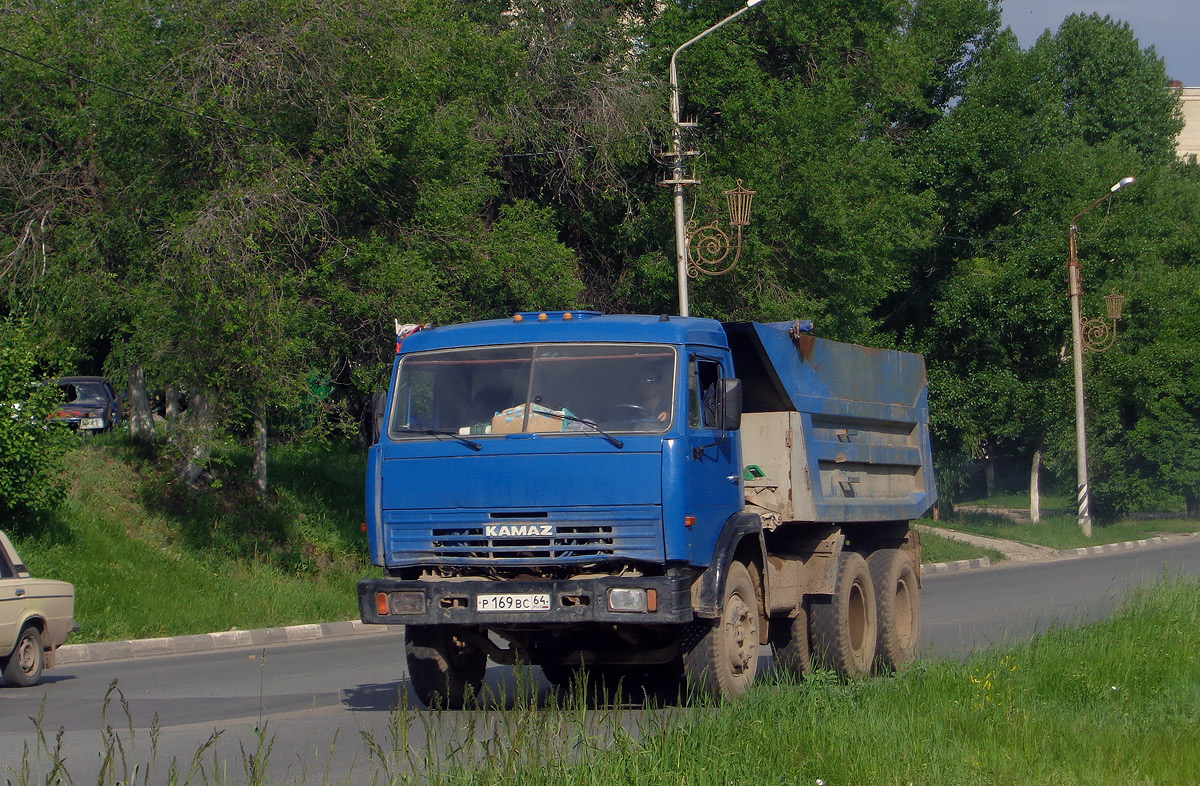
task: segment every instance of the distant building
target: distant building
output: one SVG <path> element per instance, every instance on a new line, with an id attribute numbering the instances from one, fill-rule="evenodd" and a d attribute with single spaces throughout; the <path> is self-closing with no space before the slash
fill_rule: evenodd
<path id="1" fill-rule="evenodd" d="M 1177 154 L 1182 158 L 1196 157 L 1200 160 L 1200 87 L 1183 87 L 1177 82 L 1171 86 L 1181 89 L 1180 96 L 1184 122 L 1184 127 L 1177 139 Z"/>

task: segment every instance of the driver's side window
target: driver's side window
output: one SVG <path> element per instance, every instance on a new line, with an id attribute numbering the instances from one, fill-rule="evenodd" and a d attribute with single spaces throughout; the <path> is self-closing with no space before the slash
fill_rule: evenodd
<path id="1" fill-rule="evenodd" d="M 689 389 L 688 393 L 689 427 L 694 428 L 717 428 L 717 389 L 721 374 L 720 364 L 716 361 L 693 357 L 689 362 Z"/>

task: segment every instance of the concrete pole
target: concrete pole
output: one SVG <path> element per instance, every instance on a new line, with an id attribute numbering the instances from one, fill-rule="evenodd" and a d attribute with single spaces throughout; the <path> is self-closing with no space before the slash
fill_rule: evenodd
<path id="1" fill-rule="evenodd" d="M 673 127 L 672 149 L 673 157 L 672 179 L 673 190 L 675 243 L 678 294 L 680 316 L 689 316 L 687 277 L 688 247 L 685 227 L 683 143 L 676 61 L 676 57 L 684 47 L 680 47 L 673 55 L 670 62 L 671 108 Z"/>
<path id="2" fill-rule="evenodd" d="M 687 287 L 688 248 L 684 207 L 684 175 L 682 125 L 680 114 L 680 102 L 677 69 L 677 57 L 683 50 L 747 12 L 765 0 L 747 0 L 746 6 L 705 30 L 676 49 L 671 58 L 669 72 L 671 92 L 671 113 L 673 126 L 672 152 L 674 160 L 672 172 L 677 275 L 680 316 L 689 316 L 688 292 Z"/>
<path id="3" fill-rule="evenodd" d="M 1093 523 L 1087 462 L 1086 421 L 1083 364 L 1083 343 L 1081 313 L 1081 295 L 1082 291 L 1080 268 L 1077 256 L 1078 219 L 1099 205 L 1119 190 L 1136 182 L 1135 177 L 1129 176 L 1122 179 L 1111 187 L 1110 191 L 1072 218 L 1069 230 L 1069 295 L 1071 303 L 1076 421 L 1077 453 L 1077 523 L 1084 535 L 1090 538 L 1093 534 Z"/>
<path id="4" fill-rule="evenodd" d="M 1090 538 L 1093 534 L 1093 529 L 1087 461 L 1086 422 L 1083 370 L 1083 354 L 1081 324 L 1081 291 L 1080 272 L 1076 252 L 1077 226 L 1072 222 L 1069 233 L 1069 292 L 1071 307 L 1076 417 L 1077 459 L 1077 523 L 1084 535 Z"/>

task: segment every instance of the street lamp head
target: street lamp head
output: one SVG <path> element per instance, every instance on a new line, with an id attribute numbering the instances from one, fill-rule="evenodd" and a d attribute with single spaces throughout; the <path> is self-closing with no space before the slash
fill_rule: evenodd
<path id="1" fill-rule="evenodd" d="M 752 7 L 766 0 L 746 0 L 746 7 Z"/>
<path id="2" fill-rule="evenodd" d="M 1117 183 L 1110 188 L 1110 192 L 1114 193 L 1125 187 L 1133 184 L 1136 182 L 1136 178 L 1132 176 L 1128 176 L 1123 178 Z"/>

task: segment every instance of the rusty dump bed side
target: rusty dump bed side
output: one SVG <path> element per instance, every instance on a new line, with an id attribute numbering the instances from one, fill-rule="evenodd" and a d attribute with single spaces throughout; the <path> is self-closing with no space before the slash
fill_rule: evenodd
<path id="1" fill-rule="evenodd" d="M 837 523 L 912 520 L 924 514 L 937 501 L 929 436 L 928 391 L 923 357 L 915 354 L 860 346 L 812 337 L 799 323 L 740 323 L 725 324 L 737 375 L 744 385 L 743 456 L 747 501 L 769 520 Z"/>

